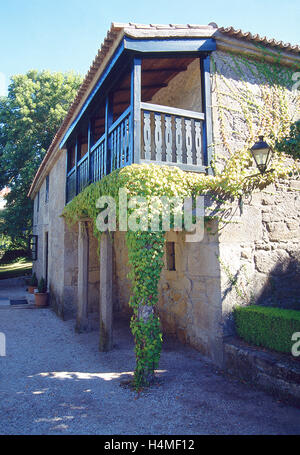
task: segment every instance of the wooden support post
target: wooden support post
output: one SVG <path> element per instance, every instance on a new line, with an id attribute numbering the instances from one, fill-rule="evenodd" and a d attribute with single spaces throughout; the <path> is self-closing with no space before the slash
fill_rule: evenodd
<path id="1" fill-rule="evenodd" d="M 104 171 L 104 175 L 108 175 L 113 169 L 111 144 L 110 144 L 108 131 L 113 122 L 112 104 L 111 100 L 111 96 L 109 93 L 106 97 L 105 112 L 105 160 L 104 164 L 105 168 Z"/>
<path id="2" fill-rule="evenodd" d="M 69 199 L 68 192 L 68 174 L 69 156 L 69 148 L 67 148 L 66 151 L 66 170 L 65 174 L 66 178 L 65 189 L 65 205 L 69 202 L 68 197 Z"/>
<path id="3" fill-rule="evenodd" d="M 204 163 L 208 168 L 208 174 L 212 175 L 213 173 L 211 166 L 211 162 L 213 153 L 213 137 L 212 114 L 212 110 L 211 106 L 212 102 L 211 97 L 211 91 L 210 68 L 210 55 L 200 59 L 201 73 L 202 97 L 202 110 L 205 115 L 205 121 L 203 125 L 203 141 Z"/>
<path id="4" fill-rule="evenodd" d="M 76 196 L 78 193 L 78 187 L 79 189 L 78 180 L 78 170 L 79 152 L 79 147 L 78 136 L 76 136 L 75 153 L 75 170 L 76 188 Z"/>
<path id="5" fill-rule="evenodd" d="M 112 333 L 112 244 L 111 239 L 108 233 L 103 232 L 101 236 L 100 247 L 100 332 L 99 351 L 107 351 L 111 350 L 113 346 Z"/>
<path id="6" fill-rule="evenodd" d="M 80 332 L 88 330 L 88 278 L 89 256 L 89 244 L 88 227 L 86 221 L 79 221 L 78 246 L 78 305 L 76 327 L 76 331 Z"/>
<path id="7" fill-rule="evenodd" d="M 141 59 L 136 57 L 133 59 L 133 63 L 131 75 L 131 102 L 132 116 L 131 114 L 132 121 L 131 130 L 132 134 L 131 147 L 131 152 L 132 162 L 139 164 L 140 160 L 141 149 Z"/>
<path id="8" fill-rule="evenodd" d="M 92 181 L 91 158 L 90 154 L 91 155 L 90 151 L 92 144 L 92 123 L 91 119 L 89 119 L 88 126 L 88 183 L 89 185 Z"/>

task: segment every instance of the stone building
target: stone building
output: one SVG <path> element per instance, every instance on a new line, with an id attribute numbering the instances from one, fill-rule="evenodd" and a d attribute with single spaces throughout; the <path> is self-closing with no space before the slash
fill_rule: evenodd
<path id="1" fill-rule="evenodd" d="M 124 232 L 115 232 L 112 242 L 104 235 L 100 247 L 100 260 L 97 253 L 98 245 L 88 218 L 69 228 L 61 215 L 65 206 L 90 183 L 100 180 L 113 169 L 133 164 L 153 163 L 177 166 L 187 172 L 213 173 L 212 162 L 220 172 L 228 155 L 253 144 L 259 134 L 276 135 L 300 117 L 299 90 L 293 88 L 295 68 L 300 64 L 300 48 L 229 28 L 219 28 L 214 24 L 200 26 L 119 24 L 113 23 L 63 123 L 57 133 L 34 179 L 29 194 L 34 201 L 33 229 L 36 252 L 34 269 L 38 276 L 46 276 L 52 307 L 64 318 L 76 318 L 78 330 L 99 328 L 103 319 L 109 328 L 113 312 L 129 312 L 128 304 L 130 289 L 128 258 Z M 299 196 L 300 184 L 296 179 L 277 181 L 261 191 L 254 192 L 250 200 L 245 200 L 243 207 L 235 205 L 231 222 L 218 229 L 206 230 L 203 242 L 187 243 L 183 232 L 167 232 L 168 250 L 159 286 L 159 312 L 163 330 L 198 349 L 218 364 L 222 365 L 224 337 L 233 332 L 232 309 L 237 303 L 248 303 L 252 300 L 268 304 L 294 305 L 299 297 Z"/>

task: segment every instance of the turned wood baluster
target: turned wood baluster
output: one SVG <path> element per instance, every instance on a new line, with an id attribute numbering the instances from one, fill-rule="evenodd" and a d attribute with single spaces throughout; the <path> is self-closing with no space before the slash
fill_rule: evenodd
<path id="1" fill-rule="evenodd" d="M 171 116 L 167 115 L 165 115 L 165 133 L 166 153 L 166 161 L 168 162 L 172 162 L 172 125 Z"/>
<path id="2" fill-rule="evenodd" d="M 155 125 L 155 139 L 156 155 L 156 159 L 157 161 L 161 161 L 162 159 L 162 138 L 161 119 L 161 114 L 154 113 Z"/>
<path id="3" fill-rule="evenodd" d="M 191 120 L 189 119 L 185 119 L 186 141 L 187 160 L 187 164 L 193 164 L 192 147 L 192 137 Z"/>
<path id="4" fill-rule="evenodd" d="M 182 163 L 182 119 L 178 117 L 175 119 L 176 133 L 176 162 L 178 163 Z"/>
<path id="5" fill-rule="evenodd" d="M 150 112 L 144 112 L 144 143 L 145 159 L 147 160 L 151 160 L 151 121 Z"/>
<path id="6" fill-rule="evenodd" d="M 202 150 L 201 131 L 201 124 L 199 121 L 195 121 L 195 139 L 196 157 L 196 164 L 198 165 L 202 165 Z"/>

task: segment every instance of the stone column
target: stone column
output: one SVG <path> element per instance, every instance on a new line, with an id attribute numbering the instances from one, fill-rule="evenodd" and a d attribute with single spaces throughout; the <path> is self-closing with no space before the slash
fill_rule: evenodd
<path id="1" fill-rule="evenodd" d="M 113 345 L 112 342 L 112 243 L 109 234 L 104 232 L 101 236 L 100 249 L 100 330 L 99 351 L 107 351 L 111 350 Z"/>
<path id="2" fill-rule="evenodd" d="M 76 326 L 76 330 L 79 332 L 86 331 L 88 328 L 88 278 L 89 256 L 89 245 L 88 226 L 87 221 L 79 221 L 78 246 L 78 304 Z"/>

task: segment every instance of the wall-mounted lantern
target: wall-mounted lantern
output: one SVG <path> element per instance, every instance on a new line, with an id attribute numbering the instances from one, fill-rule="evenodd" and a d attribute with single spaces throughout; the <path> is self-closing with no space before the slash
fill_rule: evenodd
<path id="1" fill-rule="evenodd" d="M 259 141 L 258 141 L 251 147 L 250 151 L 261 174 L 265 173 L 269 162 L 271 157 L 272 151 L 271 147 L 264 141 L 264 136 L 259 136 Z"/>

